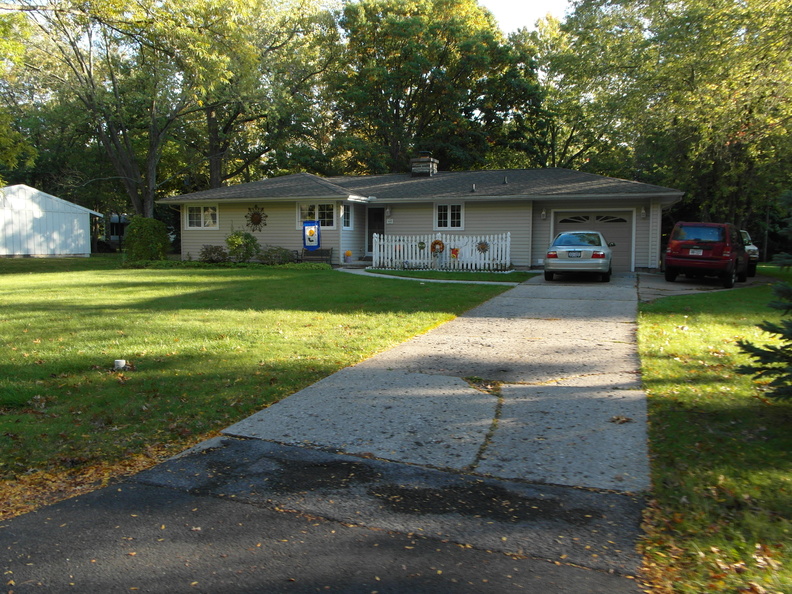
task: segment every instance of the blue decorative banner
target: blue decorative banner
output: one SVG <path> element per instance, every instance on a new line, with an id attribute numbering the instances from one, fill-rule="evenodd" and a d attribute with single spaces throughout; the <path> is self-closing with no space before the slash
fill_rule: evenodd
<path id="1" fill-rule="evenodd" d="M 303 240 L 304 248 L 308 250 L 315 250 L 320 248 L 320 221 L 303 221 Z"/>

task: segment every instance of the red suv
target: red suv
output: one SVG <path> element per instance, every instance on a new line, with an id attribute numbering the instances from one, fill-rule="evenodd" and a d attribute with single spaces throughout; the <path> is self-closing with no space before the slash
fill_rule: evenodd
<path id="1" fill-rule="evenodd" d="M 743 282 L 747 279 L 749 260 L 740 231 L 732 224 L 720 223 L 678 222 L 672 230 L 666 250 L 664 262 L 665 280 L 673 282 L 681 272 L 690 277 L 703 276 L 718 276 L 722 279 L 724 288 L 732 288 L 737 280 Z"/>

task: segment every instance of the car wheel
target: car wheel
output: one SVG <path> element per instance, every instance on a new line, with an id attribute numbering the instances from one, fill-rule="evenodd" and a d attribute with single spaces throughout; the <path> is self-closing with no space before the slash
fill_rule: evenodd
<path id="1" fill-rule="evenodd" d="M 612 270 L 610 269 L 609 268 L 608 272 L 604 273 L 601 274 L 601 281 L 604 282 L 608 282 L 611 280 Z"/>
<path id="2" fill-rule="evenodd" d="M 757 268 L 757 263 L 755 262 L 750 262 L 748 266 L 747 275 L 747 276 L 752 278 L 756 276 Z"/>
<path id="3" fill-rule="evenodd" d="M 553 272 L 545 271 L 544 274 L 544 279 L 547 281 L 552 281 L 554 278 L 554 274 Z"/>
<path id="4" fill-rule="evenodd" d="M 723 288 L 733 288 L 737 279 L 737 273 L 735 268 L 730 269 L 732 270 L 725 272 L 722 278 L 723 280 Z"/>
<path id="5" fill-rule="evenodd" d="M 747 266 L 743 271 L 738 273 L 737 276 L 737 281 L 740 282 L 746 282 L 747 280 L 747 271 L 748 273 Z"/>
<path id="6" fill-rule="evenodd" d="M 665 273 L 665 280 L 669 282 L 674 282 L 678 274 L 676 270 L 672 268 L 666 268 Z"/>

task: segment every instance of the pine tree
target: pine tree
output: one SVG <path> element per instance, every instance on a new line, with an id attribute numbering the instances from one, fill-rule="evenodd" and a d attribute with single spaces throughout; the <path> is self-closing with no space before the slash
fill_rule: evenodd
<path id="1" fill-rule="evenodd" d="M 781 399 L 792 399 L 792 318 L 786 318 L 777 323 L 765 321 L 758 325 L 763 331 L 781 337 L 781 345 L 757 346 L 741 339 L 738 344 L 742 351 L 750 355 L 756 364 L 742 366 L 737 369 L 739 373 L 755 375 L 759 379 L 773 379 L 768 385 L 770 389 L 769 395 Z M 792 283 L 780 283 L 774 286 L 774 292 L 778 299 L 768 304 L 769 307 L 783 311 L 782 316 L 788 316 L 792 310 Z"/>

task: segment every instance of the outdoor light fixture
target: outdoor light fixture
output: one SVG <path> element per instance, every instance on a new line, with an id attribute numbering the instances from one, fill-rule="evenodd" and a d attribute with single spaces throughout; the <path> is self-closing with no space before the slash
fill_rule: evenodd
<path id="1" fill-rule="evenodd" d="M 647 215 L 645 207 L 642 206 L 640 214 L 641 218 L 646 218 Z"/>
<path id="2" fill-rule="evenodd" d="M 540 216 L 542 220 L 545 220 L 547 216 L 546 214 L 546 210 L 544 209 L 541 210 Z"/>
<path id="3" fill-rule="evenodd" d="M 390 207 L 386 207 L 385 211 L 385 215 L 386 217 L 390 217 L 391 215 L 391 211 Z"/>

